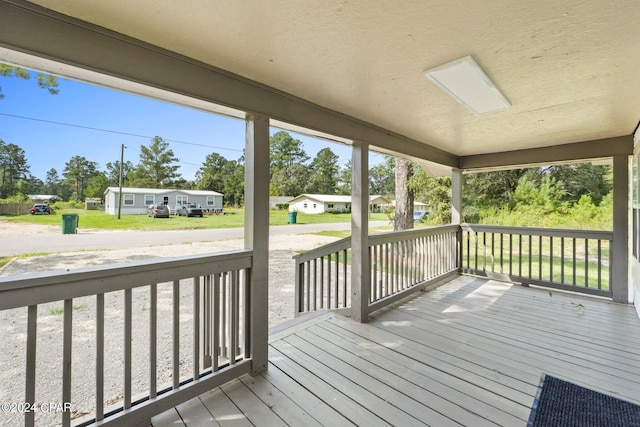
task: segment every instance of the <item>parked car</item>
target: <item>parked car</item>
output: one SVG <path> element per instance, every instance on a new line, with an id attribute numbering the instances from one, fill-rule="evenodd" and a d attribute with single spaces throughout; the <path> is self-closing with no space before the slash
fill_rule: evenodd
<path id="1" fill-rule="evenodd" d="M 46 204 L 34 204 L 32 208 L 30 208 L 30 212 L 32 215 L 37 214 L 51 214 L 51 210 L 49 206 Z"/>
<path id="2" fill-rule="evenodd" d="M 169 218 L 170 216 L 170 212 L 168 206 L 164 205 L 149 205 L 148 210 L 148 216 L 154 218 Z"/>
<path id="3" fill-rule="evenodd" d="M 413 216 L 414 222 L 419 222 L 428 215 L 426 211 L 414 211 Z"/>
<path id="4" fill-rule="evenodd" d="M 194 216 L 203 217 L 203 210 L 199 207 L 194 204 L 186 204 L 188 205 L 183 205 L 178 208 L 177 211 L 177 215 L 180 216 L 185 216 L 190 217 Z"/>

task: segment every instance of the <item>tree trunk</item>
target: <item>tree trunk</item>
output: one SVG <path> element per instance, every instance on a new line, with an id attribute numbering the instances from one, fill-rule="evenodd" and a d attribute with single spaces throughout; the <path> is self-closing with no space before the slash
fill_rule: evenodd
<path id="1" fill-rule="evenodd" d="M 408 188 L 408 182 L 412 175 L 412 163 L 408 160 L 396 158 L 395 175 L 395 194 L 396 198 L 395 203 L 394 231 L 413 229 L 414 226 L 413 215 L 414 193 Z"/>

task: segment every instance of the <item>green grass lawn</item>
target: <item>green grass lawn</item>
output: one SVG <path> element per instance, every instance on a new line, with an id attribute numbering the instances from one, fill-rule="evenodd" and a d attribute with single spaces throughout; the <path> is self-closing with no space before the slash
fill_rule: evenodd
<path id="1" fill-rule="evenodd" d="M 119 221 L 115 215 L 110 215 L 100 211 L 89 211 L 82 209 L 60 209 L 49 215 L 26 215 L 4 216 L 0 218 L 13 222 L 22 222 L 57 226 L 61 226 L 62 220 L 62 214 L 74 213 L 79 215 L 79 221 L 78 228 L 83 229 L 123 230 L 135 230 L 146 231 L 192 229 L 225 228 L 235 228 L 242 227 L 244 223 L 244 210 L 237 208 L 227 208 L 224 215 L 210 215 L 202 218 L 194 217 L 189 218 L 173 216 L 169 218 L 151 218 L 145 215 L 122 215 Z M 351 218 L 351 214 L 306 214 L 298 212 L 297 217 L 297 224 L 349 222 Z M 270 215 L 269 225 L 284 225 L 288 223 L 288 212 L 271 210 Z M 371 220 L 387 220 L 386 214 L 372 214 Z"/>

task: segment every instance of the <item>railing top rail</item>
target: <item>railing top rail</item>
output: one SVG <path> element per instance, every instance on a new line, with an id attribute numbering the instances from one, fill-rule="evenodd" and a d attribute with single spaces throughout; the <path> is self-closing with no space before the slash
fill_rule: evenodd
<path id="1" fill-rule="evenodd" d="M 613 240 L 613 232 L 601 230 L 580 230 L 572 229 L 550 228 L 528 227 L 501 226 L 496 225 L 460 224 L 463 231 L 484 232 L 490 232 L 494 233 L 513 234 L 540 236 L 567 237 L 572 238 L 582 238 L 604 240 Z"/>
<path id="2" fill-rule="evenodd" d="M 457 232 L 459 229 L 459 225 L 455 224 L 450 225 L 434 226 L 416 229 L 374 234 L 369 236 L 369 245 L 371 246 L 401 241 L 410 240 L 417 238 L 452 232 Z"/>
<path id="3" fill-rule="evenodd" d="M 454 232 L 459 230 L 459 225 L 445 225 L 443 226 L 436 226 L 417 229 L 392 232 L 380 233 L 369 235 L 369 246 L 407 240 L 449 232 Z M 325 256 L 351 248 L 351 237 L 347 237 L 336 241 L 294 256 L 293 257 L 296 263 L 300 264 L 304 262 Z"/>
<path id="4" fill-rule="evenodd" d="M 347 237 L 336 241 L 311 250 L 296 255 L 292 257 L 298 265 L 310 260 L 325 256 L 341 251 L 351 248 L 351 237 Z"/>
<path id="5" fill-rule="evenodd" d="M 97 294 L 194 277 L 251 267 L 253 252 L 248 250 L 238 250 L 219 253 L 147 260 L 82 268 L 67 272 L 48 272 L 26 275 L 0 278 L 0 310 L 8 309 Z"/>

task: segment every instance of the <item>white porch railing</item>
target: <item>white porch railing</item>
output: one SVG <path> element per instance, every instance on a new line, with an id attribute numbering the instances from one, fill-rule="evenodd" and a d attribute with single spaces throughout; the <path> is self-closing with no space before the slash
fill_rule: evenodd
<path id="1" fill-rule="evenodd" d="M 136 262 L 83 269 L 67 273 L 42 274 L 0 279 L 0 313 L 14 318 L 14 336 L 19 338 L 27 356 L 10 362 L 17 366 L 2 366 L 5 372 L 23 372 L 24 379 L 12 379 L 22 383 L 24 392 L 10 396 L 12 402 L 3 402 L 3 422 L 15 423 L 22 416 L 26 426 L 47 424 L 78 425 L 134 425 L 232 379 L 250 372 L 250 279 L 253 255 L 251 251 L 233 251 L 219 254 Z M 60 383 L 57 393 L 46 394 L 53 384 Z"/>
<path id="2" fill-rule="evenodd" d="M 461 239 L 461 271 L 526 284 L 532 284 L 601 296 L 612 297 L 612 251 L 613 231 L 599 231 L 496 226 L 486 225 L 463 225 Z"/>
<path id="3" fill-rule="evenodd" d="M 436 227 L 373 235 L 369 236 L 369 250 L 371 270 L 371 285 L 368 311 L 373 312 L 454 272 L 470 273 L 525 284 L 533 284 L 612 298 L 612 250 L 613 232 L 599 231 L 472 225 L 467 224 Z M 296 274 L 296 314 L 322 309 L 350 308 L 350 238 L 346 238 L 295 256 Z"/>
<path id="4" fill-rule="evenodd" d="M 458 270 L 458 251 L 457 234 L 460 228 L 456 225 L 450 225 L 374 235 L 369 236 L 369 253 L 371 269 L 371 287 L 369 295 L 369 312 L 379 309 L 430 283 Z M 346 238 L 295 256 L 294 260 L 296 268 L 295 305 L 296 315 L 320 309 L 337 309 L 350 307 L 351 284 L 350 271 L 351 238 Z"/>

